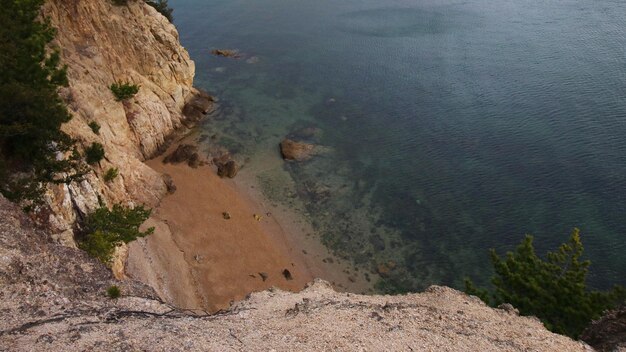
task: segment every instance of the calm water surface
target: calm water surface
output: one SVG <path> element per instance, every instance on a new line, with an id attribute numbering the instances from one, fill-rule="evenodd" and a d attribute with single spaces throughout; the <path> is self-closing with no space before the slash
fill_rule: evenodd
<path id="1" fill-rule="evenodd" d="M 390 0 L 254 0 L 171 0 L 181 38 L 197 65 L 197 84 L 221 98 L 223 118 L 205 124 L 206 134 L 249 160 L 263 160 L 268 154 L 278 159 L 277 144 L 287 135 L 328 147 L 325 153 L 303 164 L 276 163 L 256 171 L 264 192 L 276 202 L 304 201 L 303 214 L 309 218 L 323 242 L 360 266 L 374 270 L 382 263 L 396 263 L 385 285 L 416 289 L 435 283 L 459 286 L 466 275 L 482 283 L 490 275 L 487 249 L 510 250 L 527 233 L 533 234 L 540 254 L 566 240 L 572 228 L 579 226 L 592 268 L 592 283 L 597 287 L 626 282 L 626 2 L 597 0 L 528 1 L 524 0 Z M 214 48 L 237 48 L 244 56 L 237 60 L 210 56 Z"/>

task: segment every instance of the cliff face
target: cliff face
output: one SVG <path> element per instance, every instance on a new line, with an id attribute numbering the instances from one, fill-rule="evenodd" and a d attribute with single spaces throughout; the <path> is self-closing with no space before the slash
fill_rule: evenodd
<path id="1" fill-rule="evenodd" d="M 148 287 L 132 281 L 116 282 L 104 267 L 81 251 L 54 243 L 47 234 L 35 231 L 18 208 L 0 196 L 0 313 L 0 351 L 289 351 L 592 351 L 587 345 L 549 332 L 536 319 L 518 316 L 513 312 L 489 308 L 476 298 L 448 288 L 433 286 L 424 293 L 401 296 L 366 296 L 334 292 L 328 283 L 319 280 L 298 294 L 274 290 L 253 294 L 227 311 L 214 315 L 193 315 L 160 302 Z M 113 283 L 122 288 L 122 297 L 116 300 L 106 298 L 105 291 Z"/>
<path id="2" fill-rule="evenodd" d="M 154 155 L 165 145 L 169 136 L 190 119 L 183 113 L 188 103 L 194 103 L 198 94 L 193 88 L 194 65 L 185 49 L 180 45 L 175 27 L 153 8 L 140 1 L 129 1 L 128 6 L 114 6 L 111 1 L 91 0 L 49 0 L 44 7 L 44 14 L 58 30 L 54 46 L 60 50 L 63 63 L 68 65 L 69 87 L 60 91 L 74 118 L 62 128 L 84 148 L 94 142 L 102 143 L 107 155 L 80 184 L 55 187 L 48 192 L 49 208 L 40 210 L 39 218 L 48 223 L 57 240 L 67 245 L 73 246 L 72 227 L 76 219 L 97 207 L 100 200 L 108 204 L 123 202 L 155 206 L 167 190 L 161 175 L 141 162 Z M 116 101 L 108 86 L 118 81 L 135 83 L 141 86 L 138 95 L 124 102 Z M 113 182 L 107 183 L 103 180 L 104 173 L 111 167 L 119 168 L 119 175 Z M 95 121 L 102 127 L 96 135 L 88 125 Z"/>

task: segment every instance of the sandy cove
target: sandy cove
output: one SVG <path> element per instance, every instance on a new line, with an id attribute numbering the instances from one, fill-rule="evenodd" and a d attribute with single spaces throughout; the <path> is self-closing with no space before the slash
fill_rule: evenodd
<path id="1" fill-rule="evenodd" d="M 145 225 L 155 227 L 155 234 L 131 243 L 125 270 L 128 276 L 144 282 L 153 287 L 164 300 L 181 308 L 211 311 L 227 308 L 232 302 L 243 299 L 250 293 L 274 287 L 292 291 L 299 291 L 317 276 L 334 283 L 340 289 L 347 289 L 353 292 L 364 292 L 371 286 L 367 281 L 347 275 L 349 264 L 336 260 L 327 261 L 332 255 L 317 239 L 304 235 L 311 230 L 291 216 L 288 209 L 280 209 L 264 203 L 261 194 L 252 185 L 218 177 L 213 166 L 192 168 L 185 164 L 163 164 L 162 156 L 146 163 L 157 171 L 171 176 L 177 189 L 174 193 L 165 197 Z M 230 219 L 224 219 L 223 212 L 230 214 Z"/>

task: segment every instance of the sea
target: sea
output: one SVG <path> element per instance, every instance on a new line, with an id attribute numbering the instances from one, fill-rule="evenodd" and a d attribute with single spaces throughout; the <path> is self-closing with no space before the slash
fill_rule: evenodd
<path id="1" fill-rule="evenodd" d="M 492 275 L 489 248 L 501 254 L 514 249 L 527 233 L 533 235 L 536 252 L 541 255 L 567 241 L 574 228 L 580 228 L 586 259 L 591 260 L 589 284 L 601 289 L 626 282 L 626 1 L 595 0 L 170 0 L 180 37 L 196 64 L 196 85 L 219 99 L 219 113 L 201 125 L 202 140 L 220 144 L 243 161 L 243 171 L 254 174 L 267 199 L 279 204 L 304 204 L 298 211 L 313 227 L 316 236 L 339 256 L 364 269 L 385 274 L 374 285 L 381 292 L 417 291 L 435 283 L 461 288 L 466 277 L 484 286 Z M 285 138 L 317 145 L 318 154 L 304 162 L 282 162 L 278 145 Z M 237 49 L 238 59 L 211 55 L 214 49 Z"/>

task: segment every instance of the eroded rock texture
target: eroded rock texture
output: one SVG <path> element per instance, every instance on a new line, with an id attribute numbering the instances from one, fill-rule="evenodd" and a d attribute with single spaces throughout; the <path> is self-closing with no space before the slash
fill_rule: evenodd
<path id="1" fill-rule="evenodd" d="M 49 0 L 44 7 L 44 14 L 58 30 L 54 46 L 60 50 L 62 62 L 68 66 L 69 87 L 60 91 L 74 118 L 62 128 L 77 140 L 79 145 L 85 147 L 96 141 L 104 145 L 106 157 L 82 183 L 52 188 L 48 194 L 49 207 L 40 210 L 39 218 L 48 222 L 57 240 L 67 245 L 73 245 L 72 227 L 76 219 L 97 207 L 100 201 L 109 204 L 121 202 L 154 206 L 168 190 L 161 175 L 141 162 L 162 150 L 175 130 L 209 110 L 210 98 L 198 93 L 192 86 L 195 67 L 186 50 L 180 45 L 177 29 L 153 8 L 142 1 L 129 1 L 128 6 L 114 6 L 111 1 L 87 0 Z M 114 82 L 127 82 L 141 86 L 138 94 L 125 101 L 117 102 L 109 88 Z M 103 182 L 103 175 L 111 167 L 119 168 L 119 176 L 111 183 Z M 94 121 L 101 126 L 99 134 L 95 134 L 88 125 Z"/>

